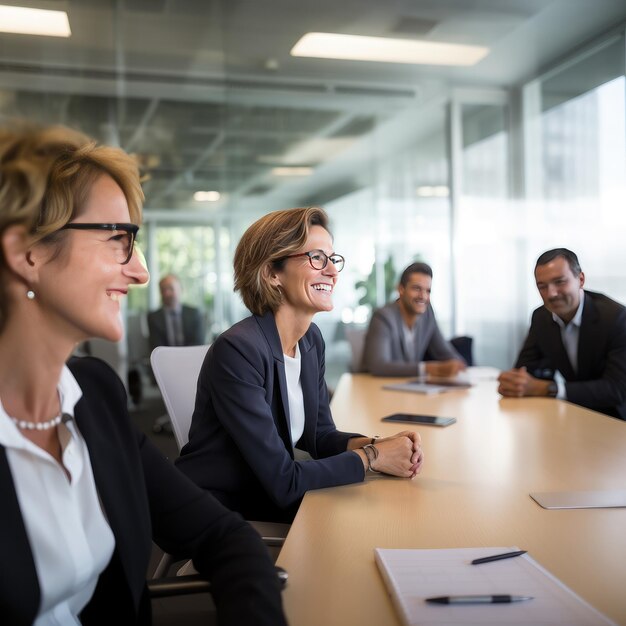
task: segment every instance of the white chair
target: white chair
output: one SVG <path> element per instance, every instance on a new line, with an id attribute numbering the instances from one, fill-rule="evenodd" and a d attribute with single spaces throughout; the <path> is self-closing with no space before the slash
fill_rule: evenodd
<path id="1" fill-rule="evenodd" d="M 161 346 L 155 348 L 152 353 L 150 359 L 155 379 L 160 390 L 170 419 L 179 450 L 187 443 L 195 402 L 199 373 L 209 345 L 185 346 L 181 347 Z M 282 547 L 289 528 L 288 524 L 264 522 L 250 522 L 269 547 Z M 153 578 L 162 578 L 172 562 L 170 555 L 165 555 L 155 570 Z M 193 571 L 186 567 L 185 573 Z"/>
<path id="2" fill-rule="evenodd" d="M 181 347 L 163 346 L 156 347 L 151 354 L 150 359 L 155 379 L 160 390 L 168 413 L 179 450 L 187 443 L 189 430 L 195 402 L 197 383 L 200 370 L 208 349 L 209 345 L 185 346 Z"/>

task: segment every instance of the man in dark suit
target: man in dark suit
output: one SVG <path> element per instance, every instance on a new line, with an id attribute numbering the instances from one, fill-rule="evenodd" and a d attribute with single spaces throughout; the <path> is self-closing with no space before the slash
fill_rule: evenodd
<path id="1" fill-rule="evenodd" d="M 182 288 L 179 278 L 171 273 L 162 278 L 159 284 L 162 302 L 162 308 L 148 314 L 148 322 L 151 350 L 158 346 L 181 346 L 200 345 L 204 343 L 204 328 L 203 317 L 200 311 L 196 308 L 181 304 L 181 296 Z"/>
<path id="2" fill-rule="evenodd" d="M 621 419 L 626 420 L 626 308 L 603 294 L 583 290 L 585 278 L 576 255 L 568 249 L 558 248 L 546 252 L 538 258 L 535 269 L 536 284 L 545 305 L 534 311 L 529 332 L 514 368 L 501 374 L 499 378 L 499 393 L 511 397 L 534 396 L 557 397 Z"/>

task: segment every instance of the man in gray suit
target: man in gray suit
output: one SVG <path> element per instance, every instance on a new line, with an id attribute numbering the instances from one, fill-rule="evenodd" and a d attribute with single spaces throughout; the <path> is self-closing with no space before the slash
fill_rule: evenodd
<path id="1" fill-rule="evenodd" d="M 466 367 L 465 362 L 451 344 L 444 339 L 438 327 L 430 301 L 432 278 L 432 269 L 426 263 L 413 263 L 403 271 L 398 288 L 399 298 L 374 312 L 366 335 L 362 366 L 364 370 L 378 376 L 408 376 L 425 375 L 445 377 L 453 376 Z M 426 354 L 432 360 L 424 361 Z"/>
<path id="2" fill-rule="evenodd" d="M 200 345 L 204 343 L 204 325 L 202 313 L 196 308 L 181 304 L 181 297 L 182 289 L 180 281 L 174 274 L 168 274 L 162 278 L 159 284 L 162 302 L 162 308 L 148 314 L 148 322 L 151 350 L 160 345 L 171 346 L 181 346 Z"/>

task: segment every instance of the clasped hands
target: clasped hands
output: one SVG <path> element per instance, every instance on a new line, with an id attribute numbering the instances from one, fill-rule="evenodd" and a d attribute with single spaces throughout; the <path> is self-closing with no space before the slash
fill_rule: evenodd
<path id="1" fill-rule="evenodd" d="M 421 471 L 423 460 L 423 452 L 421 448 L 421 438 L 418 433 L 411 431 L 403 431 L 392 436 L 377 439 L 375 445 L 378 451 L 378 456 L 371 468 L 376 471 L 400 477 L 413 478 Z"/>
<path id="2" fill-rule="evenodd" d="M 526 367 L 521 367 L 502 372 L 498 378 L 499 385 L 498 392 L 502 395 L 506 397 L 543 396 L 549 395 L 548 393 L 550 381 L 539 379 L 534 377 L 527 372 Z"/>

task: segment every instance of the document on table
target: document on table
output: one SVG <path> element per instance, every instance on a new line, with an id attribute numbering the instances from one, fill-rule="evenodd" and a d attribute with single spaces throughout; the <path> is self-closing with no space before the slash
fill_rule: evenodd
<path id="1" fill-rule="evenodd" d="M 559 492 L 549 492 L 529 493 L 530 497 L 536 501 L 540 506 L 546 509 L 564 509 L 587 508 L 621 508 L 626 507 L 626 490 Z"/>
<path id="2" fill-rule="evenodd" d="M 436 394 L 454 390 L 454 387 L 449 387 L 438 385 L 429 384 L 422 382 L 414 382 L 410 381 L 408 382 L 389 384 L 383 386 L 384 389 L 402 391 L 425 394 Z"/>
<path id="3" fill-rule="evenodd" d="M 472 387 L 473 385 L 466 376 L 459 375 L 454 377 L 435 377 L 429 376 L 425 378 L 420 377 L 406 381 L 407 383 L 414 384 L 426 384 L 429 386 L 451 387 L 459 389 L 467 389 Z"/>
<path id="4" fill-rule="evenodd" d="M 445 626 L 504 624 L 555 626 L 570 626 L 615 625 L 552 575 L 527 554 L 517 557 L 476 565 L 471 564 L 472 559 L 518 550 L 514 547 L 426 550 L 396 549 L 375 549 L 375 559 L 393 602 L 405 626 Z M 498 594 L 532 596 L 532 600 L 502 604 L 446 605 L 426 603 L 426 598 L 462 595 L 493 595 Z"/>

